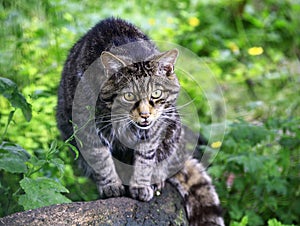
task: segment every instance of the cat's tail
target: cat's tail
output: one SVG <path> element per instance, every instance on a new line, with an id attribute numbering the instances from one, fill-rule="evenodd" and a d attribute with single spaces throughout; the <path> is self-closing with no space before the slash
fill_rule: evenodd
<path id="1" fill-rule="evenodd" d="M 217 194 L 212 184 L 211 179 L 206 172 L 204 168 L 198 160 L 190 158 L 186 161 L 182 170 L 177 173 L 177 174 L 168 180 L 177 188 L 184 200 L 186 210 L 190 225 L 193 226 L 210 226 L 215 225 L 223 226 L 224 224 L 222 216 L 222 212 L 219 199 Z"/>

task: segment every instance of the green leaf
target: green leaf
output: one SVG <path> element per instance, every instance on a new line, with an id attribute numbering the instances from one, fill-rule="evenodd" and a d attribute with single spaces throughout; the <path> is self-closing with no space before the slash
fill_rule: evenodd
<path id="1" fill-rule="evenodd" d="M 26 173 L 28 169 L 27 168 L 26 163 L 29 159 L 30 155 L 21 147 L 17 145 L 8 143 L 7 142 L 3 142 L 0 146 L 0 169 L 2 169 L 8 172 L 13 173 Z"/>
<path id="2" fill-rule="evenodd" d="M 55 139 L 53 142 L 52 140 L 48 153 L 49 157 L 50 156 L 57 152 L 58 152 L 57 146 L 57 142 Z"/>
<path id="3" fill-rule="evenodd" d="M 272 219 L 268 220 L 268 226 L 282 226 L 282 224 L 281 223 L 276 220 L 278 219 Z"/>
<path id="4" fill-rule="evenodd" d="M 244 216 L 240 222 L 232 222 L 231 221 L 230 226 L 246 226 L 248 223 L 248 216 Z"/>
<path id="5" fill-rule="evenodd" d="M 244 172 L 248 172 L 253 173 L 257 172 L 257 170 L 261 168 L 266 160 L 267 160 L 264 156 L 260 156 L 255 153 L 251 152 L 247 153 L 246 153 L 230 157 L 227 160 L 228 163 L 233 162 L 243 166 Z"/>
<path id="6" fill-rule="evenodd" d="M 244 216 L 241 221 L 242 222 L 240 222 L 242 226 L 246 226 L 248 223 L 248 216 Z"/>
<path id="7" fill-rule="evenodd" d="M 290 149 L 294 149 L 300 146 L 300 141 L 298 137 L 292 137 L 284 136 L 286 137 L 282 137 L 279 141 L 280 145 L 284 146 L 286 148 L 292 150 Z"/>
<path id="8" fill-rule="evenodd" d="M 31 157 L 27 163 L 29 167 L 30 168 L 34 169 L 35 168 L 40 168 L 44 166 L 47 162 L 46 160 L 37 158 L 37 157 L 33 155 L 32 157 L 31 155 Z"/>
<path id="9" fill-rule="evenodd" d="M 245 215 L 248 216 L 248 224 L 252 226 L 253 225 L 263 225 L 264 221 L 263 223 L 263 219 L 261 215 L 256 212 L 257 211 L 251 210 L 250 209 L 245 211 Z"/>
<path id="10" fill-rule="evenodd" d="M 283 224 L 276 219 L 269 219 L 268 222 L 268 226 L 292 226 L 294 225 L 289 225 Z"/>
<path id="11" fill-rule="evenodd" d="M 79 156 L 79 152 L 77 148 L 73 145 L 70 143 L 65 143 L 65 145 L 67 145 L 73 152 L 74 150 L 75 156 L 75 160 L 77 160 Z"/>
<path id="12" fill-rule="evenodd" d="M 61 175 L 65 174 L 64 173 L 64 164 L 63 160 L 62 160 L 59 158 L 53 158 L 55 159 L 51 159 L 49 162 L 55 165 L 58 169 Z"/>
<path id="13" fill-rule="evenodd" d="M 32 116 L 32 112 L 31 105 L 27 102 L 25 98 L 18 90 L 18 88 L 16 84 L 10 80 L 6 78 L 0 77 L 0 94 L 1 94 L 6 98 L 8 99 L 12 106 L 16 108 L 20 108 L 22 111 L 23 115 L 27 121 L 30 121 Z"/>
<path id="14" fill-rule="evenodd" d="M 229 213 L 232 220 L 233 219 L 241 219 L 243 215 L 244 211 L 240 208 L 239 207 L 237 204 L 238 203 L 232 203 L 231 210 Z"/>
<path id="15" fill-rule="evenodd" d="M 0 141 L 4 141 L 3 140 L 7 132 L 9 124 L 11 123 L 13 116 L 15 112 L 16 111 L 11 111 L 9 114 L 5 128 L 1 138 L 0 137 L 1 140 Z"/>
<path id="16" fill-rule="evenodd" d="M 25 210 L 27 210 L 55 204 L 68 203 L 72 201 L 67 198 L 60 192 L 70 192 L 58 182 L 52 179 L 43 177 L 41 178 L 33 179 L 26 177 L 20 181 L 20 184 L 25 193 L 25 194 L 20 196 L 18 203 L 23 206 Z"/>
<path id="17" fill-rule="evenodd" d="M 231 137 L 238 143 L 244 144 L 247 143 L 251 145 L 255 145 L 265 139 L 270 133 L 265 127 L 261 126 L 255 126 L 251 125 L 246 122 L 242 121 L 238 122 L 240 123 L 233 123 L 231 126 L 231 130 L 229 134 L 230 138 Z"/>

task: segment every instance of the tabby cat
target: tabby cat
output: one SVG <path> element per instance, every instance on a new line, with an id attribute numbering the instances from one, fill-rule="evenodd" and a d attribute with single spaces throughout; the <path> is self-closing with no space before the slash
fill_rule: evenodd
<path id="1" fill-rule="evenodd" d="M 160 52 L 144 33 L 131 24 L 120 19 L 110 18 L 100 22 L 78 41 L 71 50 L 64 67 L 58 93 L 57 121 L 64 140 L 76 133 L 77 141 L 73 140 L 73 145 L 79 148 L 81 156 L 80 160 L 82 168 L 94 179 L 101 197 L 111 197 L 124 195 L 128 184 L 130 197 L 143 201 L 151 200 L 156 190 L 162 188 L 167 180 L 176 187 L 184 199 L 188 218 L 191 225 L 223 225 L 223 220 L 221 216 L 220 203 L 210 178 L 197 160 L 188 156 L 185 150 L 185 130 L 180 121 L 180 116 L 175 105 L 181 87 L 174 71 L 174 65 L 178 56 L 178 50 L 174 49 L 164 52 Z M 129 166 L 125 170 L 124 165 Z"/>

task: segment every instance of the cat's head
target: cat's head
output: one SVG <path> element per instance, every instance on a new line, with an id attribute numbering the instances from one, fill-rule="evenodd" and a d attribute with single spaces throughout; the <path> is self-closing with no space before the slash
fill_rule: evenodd
<path id="1" fill-rule="evenodd" d="M 101 90 L 101 99 L 112 109 L 112 120 L 119 121 L 118 126 L 133 125 L 137 128 L 146 130 L 150 128 L 158 121 L 169 116 L 170 112 L 174 111 L 174 107 L 180 88 L 178 80 L 174 72 L 174 65 L 178 56 L 178 51 L 175 49 L 162 53 L 160 53 L 150 58 L 140 62 L 130 63 L 121 57 L 108 52 L 103 52 L 101 56 L 101 61 L 106 72 L 107 80 Z"/>

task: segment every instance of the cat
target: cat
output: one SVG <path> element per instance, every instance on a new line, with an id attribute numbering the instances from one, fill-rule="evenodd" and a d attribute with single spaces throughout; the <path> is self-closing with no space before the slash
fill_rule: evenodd
<path id="1" fill-rule="evenodd" d="M 155 191 L 163 188 L 165 181 L 168 181 L 176 187 L 183 198 L 190 225 L 224 225 L 221 215 L 220 201 L 210 178 L 199 161 L 187 155 L 185 148 L 185 129 L 180 121 L 180 115 L 176 107 L 176 102 L 180 89 L 180 84 L 174 71 L 174 67 L 179 53 L 176 48 L 165 52 L 160 52 L 154 43 L 140 30 L 129 22 L 116 18 L 109 18 L 101 21 L 91 29 L 73 46 L 65 63 L 58 92 L 57 123 L 63 139 L 67 140 L 76 132 L 80 139 L 70 141 L 80 150 L 80 164 L 96 183 L 100 196 L 106 198 L 125 195 L 127 186 L 131 197 L 143 201 L 148 201 L 152 199 Z M 101 67 L 96 70 L 91 69 L 93 64 Z M 124 164 L 131 169 L 123 169 Z"/>

